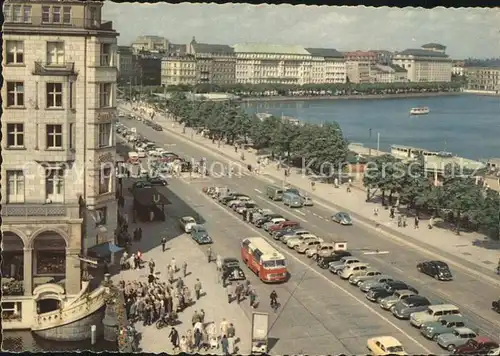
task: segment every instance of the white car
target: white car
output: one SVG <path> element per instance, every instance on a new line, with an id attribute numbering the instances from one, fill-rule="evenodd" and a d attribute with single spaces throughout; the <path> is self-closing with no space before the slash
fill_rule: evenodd
<path id="1" fill-rule="evenodd" d="M 305 234 L 303 235 L 302 235 L 292 239 L 289 239 L 287 242 L 287 246 L 292 249 L 299 245 L 303 242 L 308 239 L 318 239 L 318 237 L 312 234 Z"/>
<path id="2" fill-rule="evenodd" d="M 291 239 L 296 238 L 303 235 L 311 235 L 311 234 L 308 230 L 302 229 L 300 229 L 300 230 L 286 234 L 280 237 L 280 240 L 285 244 Z"/>
<path id="3" fill-rule="evenodd" d="M 263 227 L 265 231 L 268 231 L 271 226 L 277 225 L 287 220 L 284 218 L 274 218 L 269 221 L 270 222 L 265 223 Z"/>
<path id="4" fill-rule="evenodd" d="M 190 233 L 192 228 L 197 224 L 196 220 L 193 217 L 189 216 L 184 216 L 186 217 L 182 217 L 179 221 L 181 227 L 184 232 L 189 233 Z"/>
<path id="5" fill-rule="evenodd" d="M 319 238 L 308 238 L 310 239 L 305 239 L 302 243 L 297 246 L 293 248 L 299 253 L 303 254 L 307 252 L 310 248 L 313 248 L 319 245 L 323 242 L 323 239 Z"/>
<path id="6" fill-rule="evenodd" d="M 136 152 L 138 153 L 138 157 L 141 158 L 146 158 L 146 150 L 145 152 L 144 148 L 140 147 L 138 148 L 137 148 Z"/>

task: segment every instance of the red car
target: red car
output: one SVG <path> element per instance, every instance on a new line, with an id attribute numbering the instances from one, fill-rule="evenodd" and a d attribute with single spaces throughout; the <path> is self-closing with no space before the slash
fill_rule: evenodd
<path id="1" fill-rule="evenodd" d="M 481 336 L 470 340 L 465 344 L 456 348 L 454 351 L 454 354 L 467 355 L 465 354 L 474 355 L 486 355 L 489 351 L 500 347 L 499 343 L 495 342 L 487 337 Z"/>
<path id="2" fill-rule="evenodd" d="M 300 227 L 300 225 L 298 222 L 292 221 L 284 221 L 276 225 L 271 226 L 268 231 L 271 235 L 280 231 L 286 228 Z"/>

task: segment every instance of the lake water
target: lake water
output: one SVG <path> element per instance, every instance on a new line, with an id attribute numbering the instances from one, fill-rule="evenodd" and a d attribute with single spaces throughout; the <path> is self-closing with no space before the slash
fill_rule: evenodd
<path id="1" fill-rule="evenodd" d="M 500 97 L 467 95 L 437 97 L 372 100 L 319 100 L 284 102 L 249 102 L 243 104 L 249 113 L 266 112 L 278 116 L 291 116 L 305 122 L 318 123 L 333 121 L 338 122 L 346 138 L 352 143 L 361 143 L 368 147 L 377 148 L 377 133 L 380 133 L 380 150 L 389 151 L 392 144 L 412 146 L 430 150 L 447 151 L 459 156 L 474 159 L 486 159 L 500 156 Z M 429 115 L 417 116 L 409 116 L 409 110 L 414 107 L 428 106 L 431 111 Z M 372 132 L 370 137 L 370 127 Z"/>

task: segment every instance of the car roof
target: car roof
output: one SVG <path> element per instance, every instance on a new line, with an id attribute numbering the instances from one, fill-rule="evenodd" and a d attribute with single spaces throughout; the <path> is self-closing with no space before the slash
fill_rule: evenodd
<path id="1" fill-rule="evenodd" d="M 391 336 L 379 336 L 381 337 L 376 337 L 374 338 L 375 340 L 380 342 L 381 343 L 386 347 L 397 346 L 401 346 L 401 343 L 395 338 Z"/>
<path id="2" fill-rule="evenodd" d="M 185 216 L 181 218 L 184 220 L 189 220 L 187 219 L 192 220 L 190 219 L 194 220 L 196 220 L 191 216 Z"/>
<path id="3" fill-rule="evenodd" d="M 476 334 L 473 330 L 467 327 L 458 327 L 453 329 L 456 331 L 457 331 L 457 332 L 462 334 L 463 333 L 472 333 Z"/>
<path id="4" fill-rule="evenodd" d="M 464 320 L 463 316 L 459 315 L 446 315 L 442 317 L 441 316 L 440 320 L 444 320 L 449 322 L 450 321 L 462 321 Z"/>
<path id="5" fill-rule="evenodd" d="M 403 290 L 398 290 L 394 292 L 397 293 L 401 295 L 415 295 L 415 292 L 414 292 L 410 290 L 405 289 Z"/>
<path id="6" fill-rule="evenodd" d="M 493 340 L 488 337 L 484 336 L 479 336 L 473 339 L 478 343 L 487 344 L 492 344 L 499 345 L 498 342 L 497 342 Z"/>
<path id="7" fill-rule="evenodd" d="M 237 258 L 233 257 L 225 257 L 227 258 L 223 258 L 223 262 L 230 262 L 235 261 L 239 262 L 239 260 Z"/>
<path id="8" fill-rule="evenodd" d="M 448 267 L 448 266 L 445 262 L 441 261 L 431 261 L 431 263 L 435 264 L 435 265 L 444 267 Z"/>
<path id="9" fill-rule="evenodd" d="M 206 229 L 203 225 L 199 224 L 197 224 L 193 226 L 192 229 L 199 230 L 206 230 Z"/>
<path id="10" fill-rule="evenodd" d="M 410 296 L 405 300 L 410 301 L 430 301 L 427 298 L 421 295 L 416 294 L 411 296 Z"/>

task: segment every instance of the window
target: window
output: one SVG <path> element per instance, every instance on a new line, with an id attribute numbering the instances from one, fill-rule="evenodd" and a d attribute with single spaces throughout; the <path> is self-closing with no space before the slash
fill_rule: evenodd
<path id="1" fill-rule="evenodd" d="M 47 64 L 63 64 L 64 62 L 64 42 L 47 42 Z"/>
<path id="2" fill-rule="evenodd" d="M 64 24 L 68 24 L 71 23 L 71 7 L 63 7 L 63 22 Z"/>
<path id="3" fill-rule="evenodd" d="M 7 202 L 12 203 L 23 203 L 25 199 L 25 187 L 24 174 L 23 170 L 13 170 L 9 171 L 6 171 L 7 179 Z"/>
<path id="4" fill-rule="evenodd" d="M 74 108 L 74 102 L 73 98 L 74 92 L 74 82 L 69 82 L 69 108 L 72 109 Z"/>
<path id="5" fill-rule="evenodd" d="M 24 5 L 23 8 L 23 22 L 26 23 L 31 23 L 31 6 Z"/>
<path id="6" fill-rule="evenodd" d="M 45 183 L 46 197 L 46 202 L 48 203 L 57 202 L 62 203 L 64 200 L 64 170 L 57 168 L 49 168 L 46 173 Z"/>
<path id="7" fill-rule="evenodd" d="M 74 143 L 75 135 L 75 127 L 76 127 L 74 123 L 70 123 L 69 126 L 68 139 L 69 143 L 69 147 L 70 149 L 74 149 L 75 147 L 75 141 Z"/>
<path id="8" fill-rule="evenodd" d="M 62 108 L 62 83 L 47 83 L 46 86 L 46 107 L 49 108 Z"/>
<path id="9" fill-rule="evenodd" d="M 101 108 L 110 107 L 112 106 L 111 99 L 111 91 L 112 87 L 111 83 L 103 83 L 99 84 L 99 107 Z"/>
<path id="10" fill-rule="evenodd" d="M 55 7 L 52 7 L 52 22 L 55 23 L 60 23 L 61 21 L 61 7 L 57 6 L 53 6 Z"/>
<path id="11" fill-rule="evenodd" d="M 9 41 L 9 40 L 5 42 L 6 44 L 6 64 L 20 64 L 24 63 L 24 42 L 22 41 Z"/>
<path id="12" fill-rule="evenodd" d="M 99 174 L 99 194 L 103 194 L 111 192 L 112 172 L 112 171 L 111 167 L 104 167 L 100 169 Z"/>
<path id="13" fill-rule="evenodd" d="M 110 123 L 107 123 L 103 124 L 99 124 L 98 127 L 98 146 L 101 147 L 109 147 L 113 145 L 113 137 L 112 124 Z"/>
<path id="14" fill-rule="evenodd" d="M 21 320 L 22 316 L 22 302 L 4 302 L 1 304 L 2 308 L 2 319 L 5 320 Z"/>
<path id="15" fill-rule="evenodd" d="M 3 10 L 6 23 L 7 22 L 11 21 L 11 8 L 10 4 L 3 3 Z"/>
<path id="16" fill-rule="evenodd" d="M 100 65 L 103 66 L 110 66 L 111 64 L 111 44 L 103 44 L 105 43 L 101 44 L 100 55 Z"/>
<path id="17" fill-rule="evenodd" d="M 12 148 L 20 148 L 24 147 L 24 125 L 19 123 L 16 123 L 12 124 L 7 124 L 7 147 Z"/>
<path id="18" fill-rule="evenodd" d="M 50 149 L 58 148 L 62 148 L 62 125 L 47 125 L 46 128 L 46 132 L 47 148 Z"/>
<path id="19" fill-rule="evenodd" d="M 20 5 L 14 5 L 13 8 L 13 14 L 12 21 L 15 22 L 22 22 L 22 6 Z"/>
<path id="20" fill-rule="evenodd" d="M 24 106 L 24 83 L 22 82 L 7 82 L 7 107 Z"/>
<path id="21" fill-rule="evenodd" d="M 48 23 L 50 20 L 50 6 L 42 6 L 42 23 Z"/>
<path id="22" fill-rule="evenodd" d="M 106 225 L 107 221 L 107 207 L 103 207 L 95 210 L 96 214 L 95 213 L 96 227 L 102 225 Z"/>

